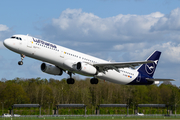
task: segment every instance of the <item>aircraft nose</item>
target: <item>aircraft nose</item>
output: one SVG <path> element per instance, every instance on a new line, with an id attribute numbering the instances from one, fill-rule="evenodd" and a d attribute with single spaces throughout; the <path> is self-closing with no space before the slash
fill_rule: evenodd
<path id="1" fill-rule="evenodd" d="M 8 48 L 9 45 L 10 47 L 10 40 L 9 39 L 5 39 L 3 42 L 4 46 Z"/>
<path id="2" fill-rule="evenodd" d="M 12 44 L 13 46 L 12 41 L 11 39 L 5 39 L 3 42 L 4 46 L 8 48 L 9 49 L 13 47 Z"/>

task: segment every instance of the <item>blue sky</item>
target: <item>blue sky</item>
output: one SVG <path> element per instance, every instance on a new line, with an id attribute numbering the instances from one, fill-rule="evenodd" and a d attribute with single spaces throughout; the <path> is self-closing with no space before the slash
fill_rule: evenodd
<path id="1" fill-rule="evenodd" d="M 160 50 L 162 53 L 154 78 L 171 78 L 177 80 L 173 84 L 180 86 L 180 78 L 179 80 L 180 67 L 180 0 L 68 0 L 64 1 L 60 0 L 33 0 L 29 1 L 19 0 L 14 1 L 12 0 L 7 0 L 5 1 L 1 1 L 0 14 L 0 54 L 1 66 L 0 78 L 13 79 L 17 77 L 24 78 L 34 78 L 38 77 L 50 79 L 51 78 L 60 79 L 69 77 L 65 72 L 62 76 L 55 76 L 46 74 L 41 72 L 40 67 L 42 61 L 38 61 L 27 57 L 25 57 L 23 66 L 18 66 L 17 63 L 20 59 L 20 55 L 12 52 L 5 48 L 2 43 L 5 38 L 9 38 L 14 34 L 27 34 L 39 38 L 85 53 L 104 59 L 118 62 L 133 61 L 139 61 L 144 60 L 155 50 Z M 83 77 L 77 75 L 75 77 Z"/>

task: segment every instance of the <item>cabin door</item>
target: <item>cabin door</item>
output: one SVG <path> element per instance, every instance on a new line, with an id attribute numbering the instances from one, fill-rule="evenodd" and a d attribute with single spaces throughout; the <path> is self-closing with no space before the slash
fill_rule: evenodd
<path id="1" fill-rule="evenodd" d="M 32 48 L 33 40 L 31 37 L 27 37 L 27 47 Z"/>

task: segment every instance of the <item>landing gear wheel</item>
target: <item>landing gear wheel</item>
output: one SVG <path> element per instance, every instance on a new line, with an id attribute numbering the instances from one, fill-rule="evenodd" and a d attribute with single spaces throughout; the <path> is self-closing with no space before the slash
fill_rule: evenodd
<path id="1" fill-rule="evenodd" d="M 90 83 L 93 84 L 98 84 L 98 79 L 96 78 L 92 78 L 91 80 L 90 78 Z"/>
<path id="2" fill-rule="evenodd" d="M 23 65 L 23 61 L 19 61 L 18 64 L 19 65 Z"/>
<path id="3" fill-rule="evenodd" d="M 25 56 L 26 55 L 20 54 L 21 56 L 21 61 L 18 62 L 18 65 L 23 65 L 23 60 Z"/>
<path id="4" fill-rule="evenodd" d="M 75 82 L 76 81 L 72 78 L 68 78 L 67 81 L 68 84 L 74 84 Z"/>
<path id="5" fill-rule="evenodd" d="M 72 77 L 72 72 L 67 71 L 69 72 L 68 73 L 70 77 L 70 78 L 67 79 L 67 84 L 74 84 L 75 82 L 75 81 Z"/>

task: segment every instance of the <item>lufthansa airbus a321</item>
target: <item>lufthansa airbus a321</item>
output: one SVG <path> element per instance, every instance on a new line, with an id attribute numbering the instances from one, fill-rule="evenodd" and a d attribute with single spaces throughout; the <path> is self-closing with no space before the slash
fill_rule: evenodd
<path id="1" fill-rule="evenodd" d="M 43 72 L 54 75 L 62 75 L 64 71 L 65 73 L 69 74 L 70 78 L 66 79 L 68 84 L 74 84 L 75 80 L 72 78 L 72 74 L 76 74 L 75 73 L 87 76 L 91 76 L 90 83 L 93 84 L 98 84 L 98 78 L 111 82 L 120 84 L 129 85 L 144 85 L 159 84 L 159 81 L 174 81 L 171 79 L 154 79 L 153 76 L 161 54 L 162 53 L 158 51 L 154 51 L 145 61 L 129 62 L 111 62 L 104 60 L 85 54 L 51 43 L 31 36 L 25 35 L 13 35 L 11 38 L 5 39 L 3 43 L 5 47 L 21 55 L 21 60 L 17 63 L 22 66 L 24 57 L 27 56 L 44 62 L 42 63 L 40 67 Z M 136 66 L 140 66 L 139 67 L 135 69 Z"/>

